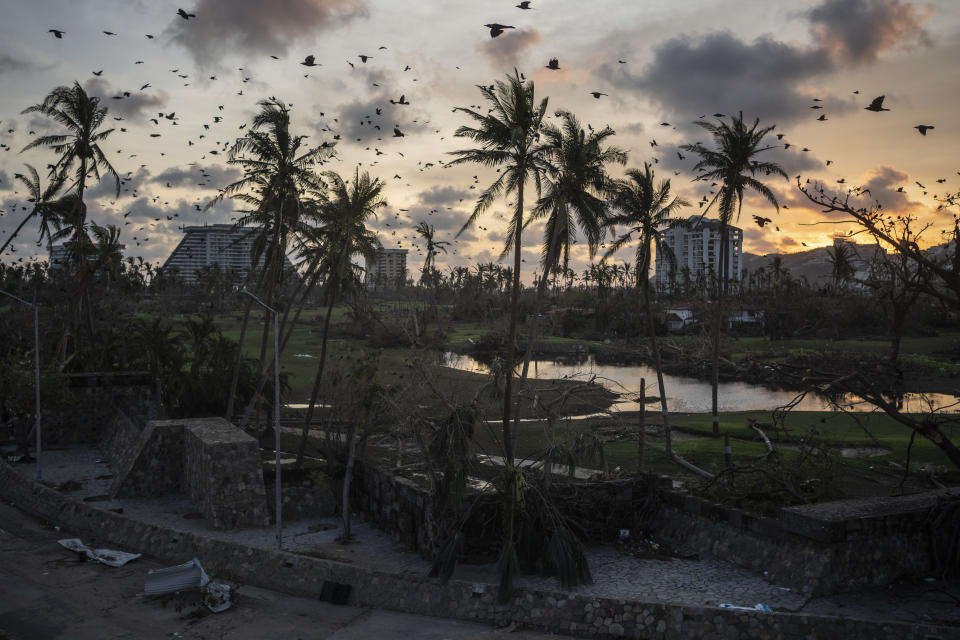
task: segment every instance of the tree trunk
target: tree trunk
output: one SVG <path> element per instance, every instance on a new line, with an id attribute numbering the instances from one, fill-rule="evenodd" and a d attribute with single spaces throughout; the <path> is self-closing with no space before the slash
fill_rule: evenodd
<path id="1" fill-rule="evenodd" d="M 665 390 L 664 379 L 662 369 L 662 358 L 656 338 L 655 329 L 649 297 L 649 281 L 643 285 L 644 291 L 644 304 L 648 325 L 648 330 L 651 352 L 653 356 L 658 385 L 658 390 L 660 397 L 661 411 L 665 442 L 665 449 L 669 457 L 673 458 L 672 441 L 672 434 Z M 641 411 L 646 408 L 642 406 Z"/>
<path id="2" fill-rule="evenodd" d="M 721 219 L 721 227 L 718 277 L 715 300 L 712 346 L 711 406 L 712 430 L 714 436 L 719 436 L 718 388 L 719 378 L 720 337 L 723 314 L 723 301 L 726 288 L 726 248 L 728 236 L 728 227 Z"/>
<path id="3" fill-rule="evenodd" d="M 342 520 L 344 528 L 341 542 L 347 542 L 352 541 L 350 505 L 350 491 L 356 455 L 358 432 L 357 426 L 352 424 L 348 429 L 348 455 L 343 484 L 342 497 Z"/>
<path id="4" fill-rule="evenodd" d="M 645 428 L 645 379 L 641 377 L 640 386 L 640 405 L 638 431 L 637 464 L 637 475 L 643 474 L 644 469 L 644 450 Z"/>
<path id="5" fill-rule="evenodd" d="M 510 469 L 513 465 L 515 454 L 514 444 L 515 440 L 512 432 L 510 419 L 512 404 L 512 387 L 513 369 L 515 360 L 517 323 L 519 308 L 519 296 L 521 261 L 521 244 L 523 201 L 523 186 L 522 181 L 518 188 L 517 201 L 518 220 L 514 236 L 514 266 L 511 299 L 510 319 L 508 332 L 507 359 L 505 363 L 505 391 L 502 421 L 502 431 L 507 468 Z"/>
<path id="6" fill-rule="evenodd" d="M 323 329 L 320 359 L 308 406 L 305 420 L 302 429 L 297 453 L 296 464 L 297 469 L 302 467 L 309 431 L 313 417 L 315 405 L 318 399 L 327 350 L 328 336 L 329 329 L 332 312 L 334 305 L 334 299 L 333 292 L 328 290 L 327 294 L 329 298 L 327 311 Z"/>
<path id="7" fill-rule="evenodd" d="M 243 347 L 253 303 L 253 299 L 247 298 L 243 321 L 242 320 L 240 335 L 238 341 L 238 350 L 232 374 L 228 400 L 224 416 L 228 421 L 232 421 L 233 417 L 235 400 L 239 381 L 239 374 L 241 365 L 243 358 Z"/>

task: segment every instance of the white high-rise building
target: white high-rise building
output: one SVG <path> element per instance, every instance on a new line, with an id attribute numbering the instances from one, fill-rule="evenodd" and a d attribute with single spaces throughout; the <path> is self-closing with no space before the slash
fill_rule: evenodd
<path id="1" fill-rule="evenodd" d="M 407 273 L 406 262 L 408 250 L 403 249 L 380 249 L 373 260 L 367 259 L 366 264 L 365 283 L 367 287 L 384 288 L 394 288 L 406 282 Z"/>
<path id="2" fill-rule="evenodd" d="M 678 227 L 666 230 L 663 235 L 663 242 L 672 252 L 674 260 L 670 261 L 666 252 L 658 251 L 656 255 L 654 285 L 658 290 L 670 291 L 676 283 L 687 277 L 693 282 L 702 277 L 711 278 L 719 272 L 720 248 L 720 224 L 718 220 L 707 219 L 692 215 L 687 221 L 689 225 L 687 228 Z M 737 281 L 741 280 L 742 264 L 742 247 L 743 233 L 740 228 L 728 225 L 728 261 L 726 272 L 728 281 Z"/>
<path id="3" fill-rule="evenodd" d="M 223 270 L 234 270 L 240 278 L 245 278 L 251 266 L 251 251 L 255 234 L 255 229 L 236 228 L 229 224 L 215 224 L 207 226 L 192 226 L 184 227 L 184 236 L 162 267 L 163 270 L 175 270 L 178 276 L 187 284 L 192 285 L 197 283 L 197 271 L 206 266 L 218 265 Z M 294 269 L 287 258 L 285 258 L 285 269 Z"/>

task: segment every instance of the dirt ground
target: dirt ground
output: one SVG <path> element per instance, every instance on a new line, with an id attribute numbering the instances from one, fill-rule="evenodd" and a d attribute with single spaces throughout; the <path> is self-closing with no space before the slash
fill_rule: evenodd
<path id="1" fill-rule="evenodd" d="M 232 609 L 220 614 L 210 613 L 202 604 L 197 593 L 155 597 L 142 596 L 146 570 L 166 565 L 145 556 L 118 569 L 79 559 L 78 555 L 61 547 L 56 540 L 75 536 L 29 517 L 8 504 L 0 505 L 0 640 L 102 640 L 119 639 L 260 640 L 279 637 L 285 640 L 347 639 L 490 640 L 546 640 L 554 635 L 494 629 L 489 626 L 429 617 L 335 605 L 244 585 L 238 588 Z"/>

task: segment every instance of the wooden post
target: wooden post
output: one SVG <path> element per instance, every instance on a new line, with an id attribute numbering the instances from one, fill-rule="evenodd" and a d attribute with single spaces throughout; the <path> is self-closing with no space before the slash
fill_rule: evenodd
<path id="1" fill-rule="evenodd" d="M 644 447 L 645 425 L 645 379 L 641 377 L 640 386 L 640 404 L 638 434 L 637 465 L 637 471 L 638 475 L 643 473 L 644 469 Z"/>

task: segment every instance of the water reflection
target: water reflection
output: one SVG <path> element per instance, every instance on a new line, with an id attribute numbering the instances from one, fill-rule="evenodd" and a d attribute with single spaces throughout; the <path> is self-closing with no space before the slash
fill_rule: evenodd
<path id="1" fill-rule="evenodd" d="M 647 396 L 657 394 L 656 371 L 647 365 L 615 365 L 597 364 L 591 354 L 578 362 L 567 360 L 531 360 L 530 377 L 543 379 L 597 375 L 597 381 L 613 391 L 625 395 L 635 395 L 639 393 L 641 379 L 646 379 Z M 793 400 L 798 395 L 795 391 L 775 390 L 744 382 L 720 382 L 718 390 L 719 411 L 772 410 Z M 664 374 L 668 410 L 676 412 L 707 413 L 711 411 L 711 386 L 709 382 L 694 378 Z M 949 412 L 959 412 L 957 397 L 945 394 L 905 394 L 902 407 L 909 412 L 922 412 L 930 410 L 931 404 L 935 408 L 950 407 Z M 443 366 L 481 373 L 490 372 L 487 365 L 469 356 L 448 352 L 443 355 Z M 810 411 L 828 411 L 834 409 L 826 400 L 811 394 L 805 397 L 795 408 Z M 844 405 L 850 411 L 871 411 L 875 407 L 866 403 L 852 401 Z M 639 402 L 629 399 L 616 403 L 620 410 L 635 410 L 639 408 Z"/>

